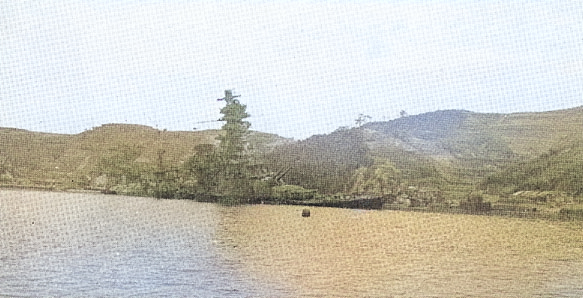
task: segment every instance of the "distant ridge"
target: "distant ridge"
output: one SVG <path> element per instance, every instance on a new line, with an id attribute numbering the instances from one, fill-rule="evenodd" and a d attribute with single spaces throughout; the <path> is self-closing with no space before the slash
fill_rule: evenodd
<path id="1" fill-rule="evenodd" d="M 285 182 L 328 193 L 352 192 L 361 174 L 366 176 L 380 169 L 394 171 L 389 175 L 404 185 L 435 188 L 452 193 L 468 192 L 477 187 L 510 191 L 533 187 L 579 191 L 578 187 L 573 185 L 579 178 L 577 168 L 583 158 L 580 147 L 583 142 L 583 106 L 573 108 L 546 112 L 504 114 L 478 113 L 462 110 L 445 110 L 403 117 L 389 121 L 366 123 L 360 127 L 339 129 L 331 134 L 313 136 L 303 141 L 294 141 L 271 134 L 253 132 L 249 138 L 253 149 L 262 153 L 264 160 L 257 160 L 272 172 L 286 171 Z M 107 124 L 73 135 L 33 132 L 15 128 L 0 128 L 0 184 L 54 185 L 64 188 L 74 188 L 93 183 L 99 174 L 99 164 L 113 156 L 126 158 L 124 167 L 140 171 L 157 167 L 162 163 L 166 167 L 178 167 L 198 152 L 196 147 L 202 144 L 217 145 L 218 130 L 193 131 L 165 131 L 142 125 L 126 124 Z M 534 183 L 518 183 L 530 177 L 537 177 Z M 511 175 L 516 180 L 503 182 L 500 178 Z M 547 184 L 541 183 L 548 178 L 555 182 Z"/>
<path id="2" fill-rule="evenodd" d="M 369 122 L 362 127 L 381 132 L 390 135 L 401 132 L 406 131 L 419 137 L 432 138 L 446 137 L 450 132 L 458 128 L 473 112 L 462 110 L 440 110 L 440 111 L 425 113 L 417 115 L 407 116 L 389 121 L 381 122 Z"/>
<path id="3" fill-rule="evenodd" d="M 561 141 L 576 140 L 581 139 L 583 135 L 579 133 L 583 127 L 583 106 L 568 109 L 544 112 L 500 114 L 490 113 L 478 113 L 462 110 L 445 110 L 404 117 L 389 121 L 367 123 L 363 127 L 370 130 L 384 134 L 384 137 L 397 139 L 404 147 L 413 148 L 422 153 L 431 154 L 429 148 L 438 147 L 447 151 L 449 156 L 456 156 L 461 157 L 465 154 L 470 154 L 469 149 L 479 154 L 481 146 L 495 147 L 499 149 L 506 146 L 514 154 L 525 157 L 532 157 L 542 154 Z"/>
<path id="4" fill-rule="evenodd" d="M 0 184 L 20 184 L 41 186 L 60 185 L 75 188 L 95 178 L 100 163 L 111 156 L 122 155 L 132 156 L 127 167 L 134 165 L 138 169 L 144 167 L 155 167 L 162 161 L 166 167 L 176 167 L 195 154 L 197 146 L 203 144 L 216 144 L 219 131 L 213 130 L 182 132 L 159 130 L 145 125 L 125 124 L 106 124 L 74 135 L 33 132 L 21 129 L 7 128 L 0 128 L 0 178 Z M 249 138 L 259 149 L 271 142 L 281 142 L 286 139 L 270 134 L 253 132 Z"/>

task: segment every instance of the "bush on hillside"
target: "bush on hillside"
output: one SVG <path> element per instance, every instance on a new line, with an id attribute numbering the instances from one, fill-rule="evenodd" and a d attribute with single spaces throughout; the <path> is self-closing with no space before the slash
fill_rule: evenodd
<path id="1" fill-rule="evenodd" d="M 489 211 L 492 209 L 491 204 L 490 202 L 483 202 L 483 196 L 480 194 L 471 193 L 468 198 L 460 203 L 460 208 L 468 211 L 479 212 L 484 212 Z"/>
<path id="2" fill-rule="evenodd" d="M 576 220 L 574 219 L 582 220 L 583 218 L 583 209 L 574 209 L 562 208 L 559 213 L 559 214 L 561 218 L 565 219 Z"/>

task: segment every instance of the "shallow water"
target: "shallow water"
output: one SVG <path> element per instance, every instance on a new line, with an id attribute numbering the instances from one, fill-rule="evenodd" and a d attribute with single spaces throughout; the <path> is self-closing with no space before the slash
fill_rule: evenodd
<path id="1" fill-rule="evenodd" d="M 0 190 L 0 265 L 0 295 L 37 296 L 116 296 L 251 297 L 342 296 L 362 297 L 423 296 L 456 297 L 583 297 L 583 230 L 579 224 L 465 215 L 414 213 L 391 211 L 369 211 L 311 207 L 311 217 L 301 217 L 301 207 L 257 205 L 231 207 L 186 201 L 87 194 Z"/>

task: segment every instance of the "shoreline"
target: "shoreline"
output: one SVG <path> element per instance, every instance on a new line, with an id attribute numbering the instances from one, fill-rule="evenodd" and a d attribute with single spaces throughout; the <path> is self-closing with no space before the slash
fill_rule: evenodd
<path id="1" fill-rule="evenodd" d="M 504 208 L 509 206 L 493 204 L 488 210 L 470 209 L 465 209 L 458 206 L 435 205 L 431 206 L 419 207 L 405 206 L 401 204 L 389 203 L 387 200 L 380 197 L 352 197 L 349 199 L 330 199 L 292 200 L 279 201 L 255 199 L 242 200 L 223 197 L 179 197 L 167 199 L 148 196 L 137 196 L 139 197 L 170 200 L 189 200 L 206 203 L 213 203 L 227 205 L 258 205 L 262 204 L 271 205 L 284 205 L 314 207 L 320 207 L 361 210 L 386 210 L 427 213 L 458 214 L 515 218 L 536 219 L 552 221 L 583 221 L 583 212 L 550 212 L 539 211 L 535 208 L 521 208 L 517 205 L 512 208 Z M 61 189 L 53 187 L 39 186 L 11 185 L 0 185 L 0 190 L 17 190 L 40 191 L 70 193 L 79 193 L 113 195 L 125 195 L 105 190 L 97 189 Z"/>

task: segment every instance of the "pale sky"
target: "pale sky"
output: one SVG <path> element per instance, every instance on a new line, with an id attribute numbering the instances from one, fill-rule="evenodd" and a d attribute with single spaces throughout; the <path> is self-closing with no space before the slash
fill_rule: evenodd
<path id="1" fill-rule="evenodd" d="M 583 3 L 579 1 L 269 1 L 0 1 L 0 126 L 59 133 L 78 133 L 106 123 L 142 124 L 161 129 L 182 130 L 220 128 L 221 122 L 199 123 L 218 119 L 224 102 L 217 102 L 226 89 L 232 89 L 248 107 L 252 129 L 298 139 L 333 131 L 340 126 L 352 126 L 359 114 L 371 115 L 373 122 L 398 118 L 401 109 L 411 114 L 450 109 L 505 113 L 525 111 L 546 111 L 583 105 Z"/>

